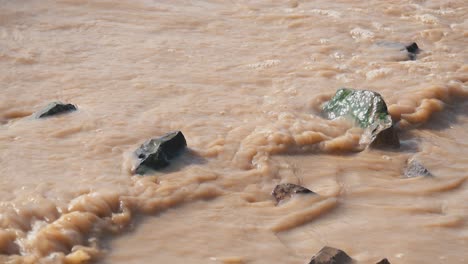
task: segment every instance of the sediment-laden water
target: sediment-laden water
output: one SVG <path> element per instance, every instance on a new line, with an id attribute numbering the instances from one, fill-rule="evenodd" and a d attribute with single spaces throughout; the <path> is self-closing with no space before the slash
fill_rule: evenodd
<path id="1" fill-rule="evenodd" d="M 344 250 L 359 263 L 375 263 L 386 256 L 392 264 L 425 263 L 468 263 L 468 184 L 468 53 L 468 7 L 466 1 L 219 1 L 82 0 L 30 1 L 0 1 L 0 263 L 305 263 L 326 244 Z M 320 106 L 341 87 L 373 90 L 383 95 L 394 122 L 398 122 L 401 146 L 398 150 L 364 148 L 359 143 L 363 132 L 344 119 L 326 120 L 320 116 Z M 133 151 L 145 141 L 174 130 L 182 130 L 187 140 L 188 150 L 165 170 L 144 176 L 132 175 Z M 278 205 L 270 193 L 278 183 L 292 183 L 304 186 L 320 195 L 298 196 Z M 44 119 L 36 119 L 33 114 L 54 100 L 75 104 L 79 111 Z M 416 159 L 432 172 L 433 177 L 404 178 L 403 173 L 408 159 Z M 415 41 L 422 51 L 411 59 L 400 48 Z"/>

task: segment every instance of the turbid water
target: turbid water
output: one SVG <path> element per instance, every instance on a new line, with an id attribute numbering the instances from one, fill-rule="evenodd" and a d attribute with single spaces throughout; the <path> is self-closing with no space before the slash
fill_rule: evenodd
<path id="1" fill-rule="evenodd" d="M 375 263 L 386 256 L 392 264 L 421 263 L 468 263 L 468 229 L 468 100 L 468 6 L 465 0 L 453 1 L 237 1 L 203 0 L 197 1 L 103 0 L 2 1 L 0 8 L 0 263 L 305 263 L 325 245 L 343 249 L 359 263 Z M 326 120 L 319 115 L 320 106 L 341 87 L 367 89 L 382 93 L 394 121 L 399 123 L 401 146 L 398 150 L 363 148 L 359 143 L 362 132 L 344 119 Z M 188 150 L 165 170 L 145 176 L 132 175 L 132 152 L 145 141 L 174 130 L 182 130 L 187 140 Z M 270 193 L 278 183 L 295 183 L 310 189 L 319 195 L 301 195 L 278 205 Z M 34 119 L 34 113 L 56 100 L 76 104 L 78 111 L 44 119 Z M 409 159 L 417 159 L 433 173 L 433 177 L 403 178 L 403 171 Z M 400 48 L 415 41 L 422 51 L 412 60 Z"/>

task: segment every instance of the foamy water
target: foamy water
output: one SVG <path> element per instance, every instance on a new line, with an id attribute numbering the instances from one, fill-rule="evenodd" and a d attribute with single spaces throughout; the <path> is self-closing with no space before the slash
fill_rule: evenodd
<path id="1" fill-rule="evenodd" d="M 54 1 L 0 1 L 0 255 L 1 263 L 305 263 L 326 244 L 344 250 L 359 263 L 375 263 L 386 256 L 392 263 L 467 263 L 468 236 L 467 174 L 468 164 L 468 54 L 468 8 L 465 1 L 332 1 L 158 1 L 105 1 L 58 0 Z M 394 121 L 399 122 L 401 146 L 398 150 L 364 149 L 359 143 L 363 132 L 345 120 L 325 120 L 319 115 L 320 107 L 341 87 L 373 90 L 382 94 Z M 185 134 L 189 149 L 167 169 L 147 176 L 136 176 L 131 173 L 133 151 L 146 140 L 179 129 Z M 295 183 L 306 187 L 320 195 L 296 197 L 278 206 L 270 193 L 278 183 Z M 35 119 L 33 113 L 56 100 L 75 104 L 79 111 L 46 119 Z M 407 159 L 418 159 L 435 177 L 402 178 Z M 413 61 L 398 48 L 415 41 L 422 50 Z"/>

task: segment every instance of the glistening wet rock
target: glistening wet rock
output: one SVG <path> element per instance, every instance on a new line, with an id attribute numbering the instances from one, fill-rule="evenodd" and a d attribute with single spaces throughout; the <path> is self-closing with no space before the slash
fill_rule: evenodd
<path id="1" fill-rule="evenodd" d="M 322 111 L 326 118 L 333 119 L 340 117 L 347 117 L 354 121 L 356 125 L 364 129 L 364 133 L 361 139 L 360 143 L 367 146 L 374 141 L 378 134 L 392 126 L 392 119 L 387 109 L 387 105 L 380 94 L 376 92 L 365 90 L 357 90 L 346 88 L 341 88 L 336 93 L 331 100 L 325 103 L 322 108 Z M 383 134 L 380 141 L 382 143 L 388 142 L 396 146 L 395 140 L 399 141 L 396 137 L 394 129 Z"/>
<path id="2" fill-rule="evenodd" d="M 61 102 L 55 102 L 51 103 L 43 109 L 38 112 L 37 111 L 36 117 L 38 118 L 42 118 L 57 115 L 66 113 L 71 112 L 77 110 L 76 106 L 72 104 L 65 104 Z"/>
<path id="3" fill-rule="evenodd" d="M 430 177 L 434 175 L 418 161 L 414 159 L 413 159 L 409 161 L 406 168 L 405 169 L 404 173 L 404 177 L 409 178 L 421 176 L 425 176 Z"/>
<path id="4" fill-rule="evenodd" d="M 186 148 L 187 144 L 184 136 L 181 131 L 173 131 L 162 136 L 158 138 L 154 138 L 149 140 L 140 146 L 134 153 L 137 159 L 137 164 L 134 170 L 135 173 L 142 175 L 146 173 L 150 170 L 157 170 L 162 169 L 166 167 L 170 164 L 170 160 L 176 157 Z"/>
<path id="5" fill-rule="evenodd" d="M 334 248 L 326 246 L 320 250 L 315 256 L 314 255 L 309 263 L 310 264 L 351 264 L 353 261 L 344 251 Z"/>
<path id="6" fill-rule="evenodd" d="M 278 203 L 283 200 L 291 197 L 296 194 L 317 194 L 304 187 L 295 184 L 287 183 L 283 183 L 285 184 L 280 184 L 275 187 L 271 194 L 275 199 Z"/>
<path id="7" fill-rule="evenodd" d="M 387 258 L 385 258 L 380 261 L 375 264 L 390 264 L 390 263 Z"/>

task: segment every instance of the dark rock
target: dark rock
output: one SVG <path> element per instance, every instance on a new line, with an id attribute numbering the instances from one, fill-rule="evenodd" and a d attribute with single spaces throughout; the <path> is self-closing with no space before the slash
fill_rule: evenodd
<path id="1" fill-rule="evenodd" d="M 77 109 L 74 105 L 70 104 L 66 104 L 59 102 L 53 102 L 40 111 L 36 114 L 37 118 L 41 118 L 67 113 L 73 111 Z"/>
<path id="2" fill-rule="evenodd" d="M 416 43 L 412 43 L 408 45 L 402 44 L 403 43 L 385 41 L 381 41 L 376 43 L 376 47 L 380 48 L 379 52 L 381 53 L 382 58 L 387 58 L 387 59 L 400 61 L 401 60 L 416 60 L 416 55 L 421 51 Z"/>
<path id="3" fill-rule="evenodd" d="M 414 54 L 418 54 L 420 51 L 419 47 L 418 47 L 417 43 L 413 42 L 413 43 L 405 47 L 407 51 Z"/>
<path id="4" fill-rule="evenodd" d="M 309 263 L 310 264 L 349 264 L 353 262 L 353 261 L 344 251 L 334 248 L 325 246 L 325 247 L 320 250 L 315 256 L 314 255 Z"/>
<path id="5" fill-rule="evenodd" d="M 288 183 L 284 183 L 286 184 L 281 184 L 277 185 L 271 193 L 278 203 L 283 200 L 287 198 L 291 198 L 294 194 L 317 194 L 304 187 L 294 184 Z"/>
<path id="6" fill-rule="evenodd" d="M 135 170 L 135 173 L 142 175 L 146 173 L 150 169 L 156 170 L 161 169 L 166 167 L 170 164 L 170 160 L 174 158 L 179 155 L 181 151 L 185 149 L 187 145 L 185 138 L 181 131 L 175 131 L 166 134 L 158 138 L 154 138 L 149 140 L 143 144 L 135 151 L 135 155 L 138 159 L 138 163 Z"/>
<path id="7" fill-rule="evenodd" d="M 372 147 L 380 148 L 381 147 L 389 147 L 398 148 L 400 147 L 400 143 L 399 139 L 398 134 L 395 127 L 392 124 L 392 126 L 382 131 L 377 135 L 375 139 L 371 144 Z"/>
<path id="8" fill-rule="evenodd" d="M 410 160 L 412 161 L 409 161 L 407 166 L 404 172 L 404 176 L 408 178 L 410 178 L 420 176 L 428 176 L 430 177 L 434 175 L 424 167 L 419 161 L 415 160 Z"/>
<path id="9" fill-rule="evenodd" d="M 389 113 L 385 102 L 380 94 L 372 91 L 364 90 L 357 90 L 346 88 L 341 88 L 336 93 L 332 99 L 324 104 L 322 108 L 322 111 L 326 118 L 333 119 L 340 117 L 347 117 L 351 119 L 359 126 L 364 129 L 364 134 L 361 139 L 361 143 L 368 145 L 373 141 L 380 132 L 392 126 L 392 119 Z M 395 135 L 389 135 L 393 137 Z"/>
<path id="10" fill-rule="evenodd" d="M 411 60 L 415 60 L 416 58 L 416 53 L 417 55 L 420 51 L 419 47 L 418 46 L 414 41 L 413 43 L 405 47 L 405 48 L 408 53 L 408 58 Z"/>
<path id="11" fill-rule="evenodd" d="M 377 263 L 375 264 L 390 264 L 390 262 L 386 259 L 388 258 L 385 258 L 383 259 Z"/>

